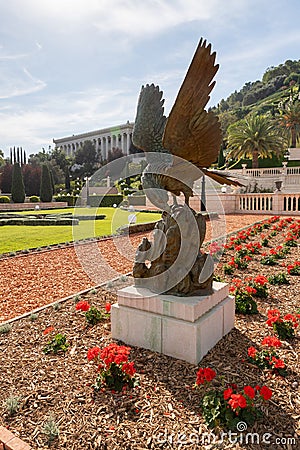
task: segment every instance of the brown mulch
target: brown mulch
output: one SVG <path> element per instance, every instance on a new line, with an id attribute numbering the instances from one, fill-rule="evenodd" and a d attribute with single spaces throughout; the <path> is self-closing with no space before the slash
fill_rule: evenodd
<path id="1" fill-rule="evenodd" d="M 103 450 L 180 449 L 295 449 L 299 448 L 300 426 L 299 374 L 300 370 L 299 358 L 300 342 L 299 336 L 283 344 L 278 352 L 285 361 L 289 369 L 287 378 L 272 376 L 247 362 L 247 348 L 252 345 L 257 346 L 271 331 L 265 324 L 267 308 L 277 308 L 283 313 L 293 313 L 300 308 L 300 276 L 290 276 L 290 286 L 269 286 L 268 299 L 258 300 L 259 314 L 252 316 L 236 316 L 235 328 L 212 349 L 200 363 L 200 367 L 211 367 L 224 377 L 225 382 L 234 382 L 241 386 L 248 384 L 253 386 L 267 384 L 273 391 L 273 398 L 263 407 L 264 417 L 247 432 L 257 433 L 261 443 L 245 443 L 246 433 L 238 436 L 238 443 L 230 443 L 226 437 L 221 441 L 221 432 L 213 430 L 217 440 L 215 444 L 204 439 L 209 432 L 204 423 L 199 406 L 201 393 L 193 388 L 197 366 L 133 346 L 130 357 L 135 363 L 139 380 L 139 387 L 125 394 L 114 394 L 107 391 L 95 393 L 92 387 L 96 374 L 96 367 L 86 359 L 87 350 L 95 345 L 104 346 L 111 342 L 110 324 L 109 319 L 93 327 L 86 327 L 83 313 L 75 311 L 75 299 L 68 300 L 55 307 L 50 307 L 40 312 L 36 318 L 25 318 L 14 322 L 12 330 L 6 334 L 0 334 L 1 367 L 0 390 L 0 424 L 7 427 L 35 449 L 48 449 L 43 426 L 51 414 L 59 427 L 59 437 L 50 448 L 61 449 L 99 449 Z M 215 273 L 230 282 L 233 277 L 284 272 L 288 264 L 300 259 L 299 248 L 293 248 L 281 265 L 270 267 L 260 265 L 261 255 L 255 255 L 246 272 L 238 271 L 233 275 L 225 277 L 219 264 Z M 65 333 L 70 346 L 65 355 L 45 355 L 42 350 L 49 338 L 42 333 L 48 326 L 54 326 L 55 332 Z M 115 291 L 123 285 L 121 279 L 109 290 L 103 288 L 92 291 L 81 298 L 103 309 L 107 301 L 112 302 L 116 300 Z M 10 394 L 19 397 L 20 409 L 14 416 L 9 417 L 3 403 Z M 281 244 L 284 232 L 271 239 L 270 246 Z M 231 257 L 232 252 L 228 251 L 222 258 L 223 264 Z M 270 444 L 264 444 L 262 440 L 265 433 Z M 291 437 L 297 439 L 294 444 L 286 444 Z M 258 241 L 260 236 L 253 236 L 252 241 Z"/>
<path id="2" fill-rule="evenodd" d="M 149 236 L 149 233 L 139 234 L 129 237 L 117 237 L 110 239 L 104 239 L 98 242 L 84 244 L 73 247 L 55 249 L 48 251 L 36 252 L 0 260 L 0 277 L 2 281 L 0 291 L 0 323 L 83 290 L 97 285 L 131 271 L 136 249 L 144 235 Z M 263 219 L 269 216 L 245 215 L 231 215 L 227 216 L 220 216 L 219 219 L 213 220 L 207 224 L 206 240 L 231 232 Z"/>

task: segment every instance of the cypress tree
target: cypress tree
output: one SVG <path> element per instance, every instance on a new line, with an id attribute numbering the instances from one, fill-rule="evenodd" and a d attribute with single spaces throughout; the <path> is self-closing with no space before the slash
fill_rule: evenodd
<path id="1" fill-rule="evenodd" d="M 67 193 L 70 193 L 71 189 L 70 180 L 70 174 L 68 166 L 66 166 L 65 173 L 65 191 L 66 189 Z"/>
<path id="2" fill-rule="evenodd" d="M 51 179 L 49 168 L 48 168 L 47 164 L 43 164 L 42 167 L 41 181 L 40 192 L 40 198 L 42 202 L 51 202 L 52 200 L 53 193 Z"/>
<path id="3" fill-rule="evenodd" d="M 224 168 L 225 164 L 225 159 L 223 150 L 223 146 L 222 148 L 221 146 L 218 158 L 218 167 L 219 169 Z"/>
<path id="4" fill-rule="evenodd" d="M 12 199 L 14 203 L 24 203 L 25 199 L 25 190 L 24 185 L 23 178 L 20 165 L 17 161 L 13 166 L 12 179 L 12 190 L 11 188 Z"/>

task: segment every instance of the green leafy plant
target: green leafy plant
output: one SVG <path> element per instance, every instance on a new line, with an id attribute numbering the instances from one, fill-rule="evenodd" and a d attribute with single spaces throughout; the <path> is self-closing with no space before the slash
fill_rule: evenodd
<path id="1" fill-rule="evenodd" d="M 5 400 L 5 406 L 8 413 L 11 416 L 17 413 L 18 410 L 20 405 L 20 398 L 12 395 Z"/>
<path id="2" fill-rule="evenodd" d="M 101 388 L 106 387 L 112 391 L 120 392 L 128 387 L 133 389 L 137 384 L 137 379 L 134 377 L 135 373 L 134 362 L 129 362 L 128 360 L 130 352 L 130 347 L 120 346 L 114 343 L 112 343 L 102 349 L 96 347 L 89 349 L 87 356 L 89 361 L 96 361 L 98 368 L 98 373 L 94 387 L 96 391 Z"/>
<path id="3" fill-rule="evenodd" d="M 110 317 L 110 316 L 107 312 L 105 313 L 102 312 L 94 306 L 90 306 L 90 304 L 86 301 L 82 300 L 77 303 L 76 308 L 77 311 L 81 311 L 85 312 L 85 318 L 89 325 L 96 325 L 97 323 Z"/>
<path id="4" fill-rule="evenodd" d="M 56 354 L 60 352 L 66 352 L 69 346 L 67 342 L 66 336 L 60 333 L 57 333 L 52 340 L 47 343 L 43 350 L 44 353 L 47 354 L 52 353 Z"/>
<path id="5" fill-rule="evenodd" d="M 260 261 L 262 265 L 266 265 L 273 266 L 277 264 L 275 257 L 272 255 L 268 255 L 270 256 L 264 256 Z"/>
<path id="6" fill-rule="evenodd" d="M 242 390 L 238 391 L 237 385 L 233 383 L 225 385 L 222 381 L 221 385 L 216 386 L 205 392 L 200 402 L 200 405 L 205 422 L 209 428 L 222 427 L 226 429 L 236 429 L 238 423 L 242 421 L 249 426 L 253 425 L 255 421 L 262 416 L 261 405 L 263 402 L 270 399 L 272 395 L 272 391 L 266 386 L 259 387 L 259 386 L 252 387 L 248 385 L 244 386 Z M 214 379 L 216 374 L 211 368 L 200 368 L 197 373 L 196 386 L 202 388 L 206 389 Z"/>
<path id="7" fill-rule="evenodd" d="M 59 437 L 59 428 L 56 422 L 52 416 L 50 416 L 45 422 L 42 430 L 46 437 L 48 443 L 50 444 L 56 439 Z"/>
<path id="8" fill-rule="evenodd" d="M 281 376 L 287 376 L 286 363 L 280 358 L 275 349 L 281 347 L 282 343 L 278 338 L 272 336 L 268 336 L 263 339 L 261 344 L 264 348 L 262 350 L 258 350 L 253 347 L 252 346 L 248 348 L 248 361 L 254 364 L 263 370 L 268 370 L 272 372 Z"/>
<path id="9" fill-rule="evenodd" d="M 289 274 L 292 275 L 300 275 L 300 261 L 295 261 L 293 264 L 289 265 L 288 265 L 287 269 Z"/>
<path id="10" fill-rule="evenodd" d="M 226 275 L 231 275 L 233 274 L 235 269 L 233 265 L 225 264 L 224 264 L 223 268 L 225 276 Z"/>
<path id="11" fill-rule="evenodd" d="M 232 280 L 232 284 L 228 290 L 235 295 L 235 309 L 236 313 L 245 314 L 258 314 L 257 304 L 255 300 L 254 301 L 253 296 L 256 292 L 256 289 L 249 285 L 245 285 L 241 279 L 236 278 Z"/>
<path id="12" fill-rule="evenodd" d="M 291 314 L 287 314 L 282 317 L 280 312 L 278 309 L 268 310 L 268 318 L 266 324 L 274 329 L 279 338 L 284 340 L 289 339 L 295 337 L 295 330 L 299 324 L 299 317 Z"/>
<path id="13" fill-rule="evenodd" d="M 31 313 L 29 317 L 30 320 L 33 321 L 37 320 L 38 318 L 38 314 L 36 313 Z"/>
<path id="14" fill-rule="evenodd" d="M 268 279 L 269 283 L 273 285 L 284 285 L 284 284 L 288 285 L 289 283 L 289 281 L 285 273 L 280 273 L 269 276 Z"/>
<path id="15" fill-rule="evenodd" d="M 12 329 L 12 325 L 9 323 L 1 325 L 0 326 L 0 334 L 4 334 L 9 333 Z"/>
<path id="16" fill-rule="evenodd" d="M 249 286 L 253 287 L 254 288 L 256 292 L 251 293 L 254 297 L 263 298 L 267 298 L 268 296 L 268 291 L 267 284 L 268 280 L 265 276 L 261 275 L 259 275 L 249 281 Z"/>

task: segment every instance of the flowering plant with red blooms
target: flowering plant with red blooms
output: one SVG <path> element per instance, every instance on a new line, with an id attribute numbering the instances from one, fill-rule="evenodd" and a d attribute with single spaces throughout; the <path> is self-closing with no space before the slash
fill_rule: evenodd
<path id="1" fill-rule="evenodd" d="M 253 289 L 254 287 L 255 291 L 253 294 L 254 297 L 265 298 L 267 298 L 268 294 L 268 290 L 267 286 L 268 280 L 265 276 L 261 275 L 259 275 L 254 278 L 249 280 L 249 284 Z"/>
<path id="2" fill-rule="evenodd" d="M 295 337 L 295 330 L 299 324 L 299 314 L 294 315 L 290 314 L 287 314 L 282 317 L 280 312 L 278 309 L 268 310 L 268 318 L 266 322 L 268 326 L 272 327 L 277 334 L 279 338 L 283 339 L 287 339 Z"/>
<path id="3" fill-rule="evenodd" d="M 257 292 L 255 288 L 244 282 L 238 278 L 232 278 L 232 284 L 229 288 L 229 291 L 235 295 L 235 299 L 236 311 L 237 313 L 246 314 L 255 314 L 258 312 L 256 303 L 253 297 Z"/>
<path id="4" fill-rule="evenodd" d="M 267 336 L 262 340 L 261 344 L 264 348 L 262 350 L 258 350 L 252 346 L 248 348 L 248 359 L 250 363 L 254 364 L 258 367 L 263 370 L 268 370 L 277 375 L 283 376 L 287 375 L 286 365 L 284 361 L 280 358 L 275 349 L 276 348 L 280 348 L 282 344 L 280 340 L 276 337 L 272 336 Z"/>
<path id="5" fill-rule="evenodd" d="M 90 304 L 86 301 L 80 300 L 82 301 L 79 301 L 76 305 L 76 311 L 81 311 L 85 312 L 89 310 L 90 308 Z"/>
<path id="6" fill-rule="evenodd" d="M 54 327 L 52 326 L 50 326 L 46 328 L 43 332 L 44 335 L 46 335 L 50 333 L 54 330 Z"/>
<path id="7" fill-rule="evenodd" d="M 209 428 L 213 428 L 217 426 L 221 426 L 225 428 L 235 429 L 238 422 L 243 421 L 252 426 L 256 420 L 262 416 L 260 405 L 263 401 L 270 399 L 272 395 L 272 391 L 267 386 L 259 387 L 260 386 L 253 387 L 249 385 L 244 386 L 240 392 L 237 385 L 232 383 L 227 385 L 224 390 L 224 386 L 219 389 L 216 387 L 206 392 L 201 400 L 201 407 L 204 419 Z M 215 378 L 216 374 L 214 370 L 207 368 L 200 368 L 197 375 L 196 385 L 205 387 Z"/>
<path id="8" fill-rule="evenodd" d="M 295 261 L 294 264 L 288 265 L 287 270 L 290 275 L 300 275 L 300 261 Z"/>
<path id="9" fill-rule="evenodd" d="M 102 349 L 98 347 L 95 347 L 88 350 L 87 357 L 89 361 L 96 361 L 98 373 L 94 387 L 96 391 L 106 386 L 112 391 L 120 392 L 128 387 L 132 388 L 137 385 L 137 381 L 134 376 L 136 372 L 134 366 L 134 362 L 128 361 L 130 351 L 130 347 L 124 346 L 120 346 L 114 343 L 112 343 Z"/>
<path id="10" fill-rule="evenodd" d="M 85 313 L 85 317 L 88 324 L 93 326 L 94 325 L 103 320 L 108 318 L 109 317 L 110 307 L 111 306 L 108 302 L 105 306 L 106 313 L 102 313 L 99 309 L 94 306 L 91 306 L 88 301 L 80 300 L 76 305 L 76 310 L 78 311 L 82 311 Z"/>
<path id="11" fill-rule="evenodd" d="M 217 241 L 214 241 L 209 245 L 208 250 L 209 248 L 209 253 L 212 257 L 215 262 L 219 260 L 223 253 L 224 249 Z"/>
<path id="12" fill-rule="evenodd" d="M 196 385 L 200 386 L 198 385 L 204 384 L 211 381 L 215 378 L 216 374 L 216 373 L 213 369 L 207 368 L 200 368 L 197 373 Z"/>

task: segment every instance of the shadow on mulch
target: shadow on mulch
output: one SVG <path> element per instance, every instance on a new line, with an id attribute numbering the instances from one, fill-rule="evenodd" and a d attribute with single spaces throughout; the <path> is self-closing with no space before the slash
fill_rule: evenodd
<path id="1" fill-rule="evenodd" d="M 220 341 L 202 360 L 198 367 L 210 367 L 217 371 L 217 376 L 223 377 L 224 384 L 236 383 L 240 391 L 246 385 L 257 386 L 266 384 L 270 387 L 271 382 L 274 394 L 285 397 L 285 390 L 297 374 L 289 369 L 288 379 L 276 376 L 270 376 L 268 372 L 263 372 L 255 366 L 247 362 L 247 348 L 257 344 L 236 328 Z M 149 364 L 145 365 L 139 362 L 140 349 L 132 347 L 132 356 L 136 363 L 137 372 L 143 371 L 152 380 L 154 384 L 163 385 L 166 391 L 170 392 L 173 402 L 180 404 L 189 411 L 190 417 L 201 416 L 200 402 L 201 396 L 205 392 L 203 387 L 199 389 L 194 387 L 198 368 L 191 364 L 149 351 L 147 357 Z M 239 447 L 237 448 L 257 449 L 257 439 L 259 439 L 259 448 L 277 449 L 290 448 L 285 445 L 288 441 L 294 445 L 292 440 L 288 440 L 296 435 L 297 425 L 297 420 L 292 417 L 293 411 L 292 399 L 290 399 L 291 409 L 283 408 L 277 400 L 271 400 L 262 405 L 263 417 L 250 430 L 235 435 L 242 445 L 245 441 L 247 433 L 258 433 L 259 437 L 253 437 L 253 447 L 249 435 L 247 447 Z M 199 432 L 210 432 L 203 424 L 203 430 L 201 426 Z M 230 441 L 226 447 L 222 446 L 221 448 L 233 448 Z M 211 385 L 222 387 L 217 381 Z M 187 445 L 182 448 L 199 448 Z M 174 448 L 166 446 L 156 448 Z M 237 361 L 234 366 L 231 361 Z"/>

